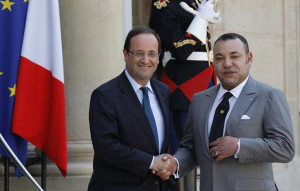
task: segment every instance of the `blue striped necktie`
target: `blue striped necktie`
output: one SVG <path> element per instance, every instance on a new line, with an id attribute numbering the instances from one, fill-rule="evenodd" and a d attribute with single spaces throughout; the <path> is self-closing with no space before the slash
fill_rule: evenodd
<path id="1" fill-rule="evenodd" d="M 143 94 L 143 98 L 142 105 L 144 109 L 144 110 L 149 122 L 154 136 L 158 150 L 159 150 L 159 143 L 157 129 L 155 119 L 150 105 L 150 101 L 148 96 L 148 92 L 149 88 L 147 87 L 141 87 L 140 89 L 142 90 Z"/>

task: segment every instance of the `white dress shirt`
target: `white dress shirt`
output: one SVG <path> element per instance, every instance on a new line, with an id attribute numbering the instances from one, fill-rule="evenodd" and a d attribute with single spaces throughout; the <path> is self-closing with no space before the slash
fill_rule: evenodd
<path id="1" fill-rule="evenodd" d="M 148 94 L 151 108 L 154 116 L 157 129 L 159 144 L 158 148 L 160 153 L 165 136 L 164 121 L 163 115 L 156 96 L 155 93 L 152 88 L 151 85 L 150 81 L 149 80 L 145 87 L 148 87 L 149 89 Z M 135 81 L 129 74 L 127 70 L 125 68 L 125 73 L 136 94 L 141 104 L 142 104 L 143 97 L 143 93 L 141 89 L 139 88 L 143 87 Z M 152 169 L 153 159 L 152 161 L 149 169 Z"/>
<path id="2" fill-rule="evenodd" d="M 229 92 L 234 96 L 230 97 L 229 102 L 230 107 L 225 119 L 223 132 L 223 136 L 225 135 L 227 124 L 228 117 L 229 117 L 232 110 L 239 96 L 247 81 L 249 77 L 249 75 L 243 82 L 233 89 L 229 91 Z M 209 114 L 208 123 L 208 138 L 210 135 L 210 133 L 213 120 L 215 112 L 217 107 L 223 99 L 224 94 L 228 91 L 223 88 L 221 84 L 220 83 L 220 88 L 217 94 L 210 112 Z M 238 158 L 240 149 L 240 139 L 238 142 L 238 149 L 234 156 L 236 158 Z"/>

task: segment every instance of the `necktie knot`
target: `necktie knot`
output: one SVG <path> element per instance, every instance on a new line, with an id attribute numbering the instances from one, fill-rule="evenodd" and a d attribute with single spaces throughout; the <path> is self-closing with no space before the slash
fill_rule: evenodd
<path id="1" fill-rule="evenodd" d="M 233 96 L 230 92 L 226 92 L 223 97 L 223 100 L 228 100 Z"/>
<path id="2" fill-rule="evenodd" d="M 143 94 L 144 95 L 148 95 L 148 92 L 149 88 L 147 87 L 141 87 L 140 89 L 142 90 Z"/>

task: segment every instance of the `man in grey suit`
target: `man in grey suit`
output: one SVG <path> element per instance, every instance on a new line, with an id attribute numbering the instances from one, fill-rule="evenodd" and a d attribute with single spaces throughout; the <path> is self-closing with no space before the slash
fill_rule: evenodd
<path id="1" fill-rule="evenodd" d="M 201 171 L 200 190 L 205 191 L 261 190 L 272 191 L 277 190 L 273 175 L 272 162 L 286 163 L 292 160 L 294 156 L 294 145 L 292 125 L 288 104 L 283 92 L 253 79 L 249 74 L 253 58 L 248 46 L 247 40 L 239 34 L 231 33 L 220 36 L 216 41 L 214 47 L 214 68 L 220 81 L 220 84 L 200 93 L 194 95 L 190 106 L 183 139 L 182 140 L 178 149 L 174 156 L 177 161 L 170 155 L 164 155 L 165 159 L 171 159 L 173 167 L 172 172 L 161 171 L 157 173 L 163 179 L 168 179 L 170 173 L 177 171 L 175 176 L 182 177 L 199 165 Z M 224 115 L 223 122 L 217 122 L 216 115 Z M 227 102 L 227 109 L 218 107 L 226 102 Z M 221 133 L 218 137 L 218 132 Z"/>

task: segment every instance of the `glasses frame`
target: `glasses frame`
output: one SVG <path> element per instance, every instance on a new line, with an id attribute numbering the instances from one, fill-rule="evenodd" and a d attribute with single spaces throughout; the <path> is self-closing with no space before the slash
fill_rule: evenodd
<path id="1" fill-rule="evenodd" d="M 154 57 L 149 56 L 149 53 L 141 52 L 133 52 L 129 50 L 127 51 L 135 56 L 133 57 L 135 57 L 139 59 L 145 58 L 146 54 L 148 58 L 151 59 L 159 59 L 160 53 L 150 53 L 153 54 L 157 55 Z M 143 53 L 143 56 L 142 57 L 135 55 L 138 53 Z"/>

